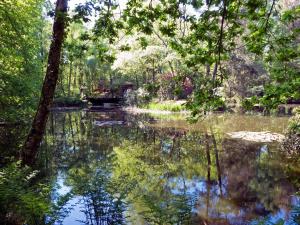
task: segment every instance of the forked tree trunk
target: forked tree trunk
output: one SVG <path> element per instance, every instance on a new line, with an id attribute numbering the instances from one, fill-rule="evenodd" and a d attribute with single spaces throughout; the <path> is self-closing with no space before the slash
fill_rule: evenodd
<path id="1" fill-rule="evenodd" d="M 48 58 L 48 63 L 43 85 L 40 99 L 37 111 L 33 121 L 31 129 L 28 135 L 22 151 L 22 158 L 23 164 L 29 165 L 33 165 L 35 163 L 38 151 L 39 146 L 43 137 L 50 108 L 53 101 L 54 93 L 58 78 L 61 52 L 65 31 L 66 19 L 65 19 L 67 11 L 67 0 L 57 0 L 56 5 L 55 17 L 53 27 L 53 34 L 50 48 Z"/>

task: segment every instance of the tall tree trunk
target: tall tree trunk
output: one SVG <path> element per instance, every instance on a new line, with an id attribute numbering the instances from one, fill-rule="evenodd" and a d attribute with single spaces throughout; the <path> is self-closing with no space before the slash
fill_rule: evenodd
<path id="1" fill-rule="evenodd" d="M 152 81 L 154 85 L 155 83 L 155 61 L 153 58 L 152 65 Z"/>
<path id="2" fill-rule="evenodd" d="M 53 36 L 49 52 L 47 69 L 41 93 L 40 101 L 38 107 L 35 117 L 33 121 L 32 126 L 22 150 L 22 158 L 23 164 L 29 165 L 33 165 L 35 163 L 38 151 L 38 149 L 42 139 L 46 125 L 50 108 L 53 101 L 54 93 L 58 78 L 61 52 L 65 31 L 65 18 L 67 11 L 67 0 L 57 0 L 56 5 L 55 17 L 53 27 Z"/>

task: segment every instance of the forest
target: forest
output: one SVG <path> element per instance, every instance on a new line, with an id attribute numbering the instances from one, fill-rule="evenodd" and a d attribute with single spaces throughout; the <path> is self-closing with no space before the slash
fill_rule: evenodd
<path id="1" fill-rule="evenodd" d="M 194 224 L 213 225 L 266 224 L 279 225 L 300 224 L 300 0 L 8 0 L 0 0 L 0 224 L 13 225 L 141 224 Z"/>

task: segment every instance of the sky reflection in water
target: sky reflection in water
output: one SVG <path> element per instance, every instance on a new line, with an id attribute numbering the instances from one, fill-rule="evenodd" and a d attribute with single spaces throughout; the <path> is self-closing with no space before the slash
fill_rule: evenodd
<path id="1" fill-rule="evenodd" d="M 254 143 L 230 139 L 226 136 L 226 132 L 244 130 L 282 132 L 286 126 L 287 118 L 279 118 L 247 116 L 219 116 L 191 125 L 180 119 L 153 118 L 146 115 L 130 115 L 119 112 L 110 114 L 104 113 L 72 112 L 74 113 L 53 113 L 50 119 L 43 149 L 51 149 L 50 169 L 54 175 L 56 186 L 53 190 L 53 196 L 59 197 L 71 192 L 69 202 L 61 209 L 67 211 L 61 219 L 63 224 L 205 224 L 254 224 L 264 218 L 270 222 L 276 222 L 280 219 L 284 219 L 289 224 L 291 209 L 299 204 L 299 198 L 294 195 L 299 188 L 299 168 L 291 162 L 279 149 L 277 143 Z M 108 121 L 124 121 L 124 123 L 112 123 Z"/>

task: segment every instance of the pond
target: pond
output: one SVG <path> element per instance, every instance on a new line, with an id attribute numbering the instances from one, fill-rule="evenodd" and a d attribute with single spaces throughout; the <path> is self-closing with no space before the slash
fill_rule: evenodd
<path id="1" fill-rule="evenodd" d="M 50 117 L 46 133 L 39 158 L 52 184 L 51 201 L 59 206 L 56 215 L 47 217 L 47 221 L 65 225 L 88 224 L 262 224 L 266 222 L 274 223 L 281 220 L 288 224 L 296 224 L 295 215 L 300 205 L 300 199 L 296 194 L 299 189 L 300 167 L 294 164 L 292 160 L 281 151 L 278 143 L 258 143 L 230 138 L 226 133 L 237 131 L 267 131 L 283 133 L 287 125 L 287 118 L 278 118 L 257 116 L 227 115 L 217 115 L 211 116 L 195 124 L 189 124 L 183 117 L 174 114 L 161 116 L 141 114 L 128 114 L 121 111 L 111 112 L 98 112 L 79 111 L 75 112 L 53 112 Z"/>

